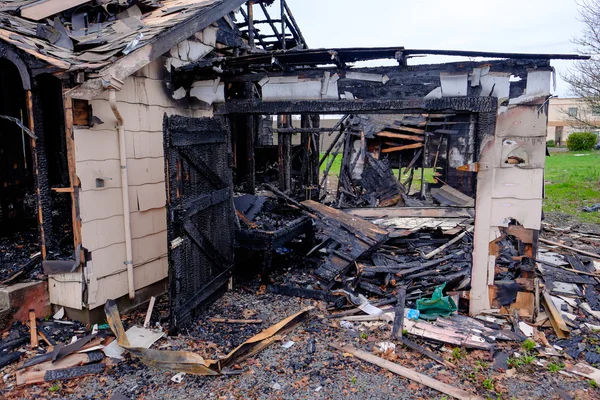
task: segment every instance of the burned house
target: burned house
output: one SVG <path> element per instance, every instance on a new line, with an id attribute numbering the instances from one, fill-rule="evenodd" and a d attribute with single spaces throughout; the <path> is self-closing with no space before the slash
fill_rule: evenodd
<path id="1" fill-rule="evenodd" d="M 468 283 L 461 287 L 473 313 L 492 308 L 519 309 L 523 315 L 533 315 L 533 273 L 522 260 L 534 257 L 541 218 L 548 98 L 553 77 L 552 59 L 575 58 L 568 55 L 514 54 L 386 48 L 309 49 L 286 2 L 276 2 L 278 15 L 268 13 L 274 1 L 170 1 L 108 2 L 0 1 L 0 77 L 2 81 L 2 197 L 3 241 L 19 265 L 25 265 L 37 245 L 47 278 L 51 304 L 64 307 L 71 316 L 86 319 L 110 298 L 133 304 L 169 289 L 174 325 L 186 319 L 195 308 L 226 288 L 232 275 L 237 231 L 238 245 L 263 252 L 267 270 L 272 251 L 298 235 L 312 236 L 312 218 L 291 211 L 284 226 L 257 228 L 247 214 L 257 200 L 234 206 L 234 192 L 252 195 L 266 187 L 297 209 L 319 217 L 318 227 L 330 233 L 352 230 L 354 244 L 328 252 L 320 278 L 328 290 L 334 287 L 340 275 L 390 235 L 401 238 L 415 232 L 419 218 L 451 218 L 442 234 L 461 238 L 472 231 L 472 252 L 460 271 L 468 271 Z M 320 205 L 326 194 L 327 172 L 321 177 L 320 166 L 331 163 L 320 152 L 341 157 L 341 171 L 332 205 L 348 213 Z M 471 61 L 413 65 L 411 57 L 430 55 L 469 57 Z M 395 59 L 396 66 L 362 68 L 353 66 L 361 61 Z M 333 129 L 320 127 L 322 115 L 343 116 Z M 328 150 L 319 146 L 322 134 L 335 135 Z M 363 224 L 360 216 L 380 225 Z M 474 218 L 474 227 L 463 224 Z"/>
<path id="2" fill-rule="evenodd" d="M 87 313 L 103 305 L 108 298 L 134 298 L 141 290 L 150 294 L 164 291 L 167 274 L 167 229 L 165 209 L 165 180 L 163 152 L 163 115 L 198 117 L 212 116 L 212 110 L 199 100 L 178 94 L 172 86 L 171 70 L 199 60 L 210 53 L 212 57 L 231 57 L 248 50 L 246 27 L 241 29 L 244 12 L 234 14 L 245 1 L 159 1 L 126 2 L 54 1 L 0 1 L 0 68 L 2 99 L 0 106 L 2 134 L 0 179 L 2 194 L 2 280 L 8 280 L 21 269 L 43 260 L 51 303 L 85 318 Z M 284 8 L 283 17 L 297 36 L 293 19 Z M 290 33 L 286 45 L 296 48 L 299 44 Z M 280 41 L 274 40 L 266 48 L 274 50 L 280 47 Z"/>

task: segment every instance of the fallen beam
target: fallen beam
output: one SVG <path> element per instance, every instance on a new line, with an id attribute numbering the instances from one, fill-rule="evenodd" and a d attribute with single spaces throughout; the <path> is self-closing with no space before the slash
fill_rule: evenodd
<path id="1" fill-rule="evenodd" d="M 343 345 L 339 343 L 329 343 L 330 346 L 342 352 L 351 354 L 362 360 L 386 369 L 393 373 L 429 387 L 461 400 L 483 400 L 483 398 L 439 381 L 426 375 L 422 374 L 398 364 L 389 361 L 366 352 L 347 345 Z"/>
<path id="2" fill-rule="evenodd" d="M 444 366 L 456 370 L 457 366 L 444 359 L 440 356 L 413 342 L 406 338 L 403 337 L 399 339 L 404 345 L 413 350 L 418 352 L 435 361 Z"/>
<path id="3" fill-rule="evenodd" d="M 104 358 L 104 353 L 97 351 L 85 353 L 72 354 L 55 363 L 49 360 L 29 368 L 26 370 L 18 370 L 16 373 L 17 386 L 29 384 L 40 383 L 45 381 L 46 372 L 53 370 L 62 370 L 87 364 L 91 364 L 99 361 Z"/>
<path id="4" fill-rule="evenodd" d="M 543 299 L 545 303 L 546 308 L 548 312 L 548 316 L 552 326 L 558 338 L 563 339 L 570 337 L 570 330 L 563 319 L 560 311 L 556 307 L 552 300 L 550 295 L 544 290 L 542 294 Z"/>
<path id="5" fill-rule="evenodd" d="M 425 207 L 399 207 L 397 208 L 361 208 L 345 209 L 344 212 L 363 218 L 368 219 L 393 218 L 414 218 L 418 217 L 439 218 L 473 218 L 468 208 L 463 208 Z"/>
<path id="6" fill-rule="evenodd" d="M 410 140 L 419 142 L 423 142 L 424 138 L 420 136 L 410 135 L 392 132 L 384 130 L 375 135 L 381 137 L 393 138 Z M 417 133 L 424 133 L 423 129 L 411 128 L 404 128 L 399 128 L 399 129 Z"/>
<path id="7" fill-rule="evenodd" d="M 385 100 L 310 100 L 284 101 L 238 100 L 233 100 L 220 104 L 215 104 L 214 115 L 241 114 L 300 114 L 304 113 L 327 114 L 344 114 L 354 112 L 371 112 L 388 114 L 395 111 L 400 111 L 404 113 L 421 113 L 425 111 L 432 111 L 454 113 L 458 111 L 473 112 L 496 112 L 497 106 L 497 99 L 492 97 L 446 97 L 438 99 L 423 99 Z"/>
<path id="8" fill-rule="evenodd" d="M 382 153 L 387 153 L 405 150 L 410 149 L 414 149 L 423 147 L 423 143 L 415 143 L 417 144 L 412 144 L 394 147 L 388 148 L 381 150 Z"/>

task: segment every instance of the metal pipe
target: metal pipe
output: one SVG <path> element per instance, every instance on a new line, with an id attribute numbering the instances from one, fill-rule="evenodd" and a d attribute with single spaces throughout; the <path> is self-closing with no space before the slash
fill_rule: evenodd
<path id="1" fill-rule="evenodd" d="M 123 203 L 123 218 L 125 237 L 126 259 L 124 263 L 127 269 L 127 274 L 129 298 L 133 300 L 135 293 L 133 263 L 131 229 L 129 199 L 129 194 L 127 170 L 127 157 L 124 125 L 124 120 L 117 106 L 115 89 L 109 88 L 109 101 L 110 107 L 117 120 L 116 128 L 118 133 L 121 174 L 122 201 Z"/>

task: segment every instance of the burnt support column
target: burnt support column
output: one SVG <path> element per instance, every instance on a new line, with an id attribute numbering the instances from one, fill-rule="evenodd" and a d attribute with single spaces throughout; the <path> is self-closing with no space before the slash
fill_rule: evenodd
<path id="1" fill-rule="evenodd" d="M 247 157 L 246 180 L 246 188 L 249 193 L 254 194 L 255 192 L 256 181 L 255 180 L 255 154 L 254 150 L 256 131 L 256 122 L 257 116 L 253 115 L 247 115 L 246 118 L 246 153 Z"/>
<path id="2" fill-rule="evenodd" d="M 42 244 L 41 248 L 42 256 L 45 260 L 48 250 L 55 250 L 56 244 L 53 239 L 52 212 L 52 202 L 50 185 L 48 179 L 48 164 L 44 148 L 43 116 L 39 96 L 32 94 L 32 91 L 26 91 L 26 101 L 28 116 L 29 128 L 39 139 L 31 139 L 31 150 L 34 178 L 38 209 L 38 218 L 40 237 Z"/>
<path id="3" fill-rule="evenodd" d="M 302 184 L 305 190 L 305 199 L 318 198 L 319 194 L 319 141 L 320 137 L 318 132 L 301 132 L 302 160 L 301 172 L 302 180 Z M 301 128 L 320 128 L 320 119 L 318 114 L 301 114 Z"/>
<path id="4" fill-rule="evenodd" d="M 278 149 L 279 171 L 279 189 L 284 192 L 291 190 L 291 164 L 292 142 L 292 134 L 287 132 L 278 132 Z M 277 120 L 277 128 L 287 128 L 291 127 L 291 115 L 278 115 Z"/>
<path id="5" fill-rule="evenodd" d="M 302 184 L 304 191 L 305 199 L 311 199 L 310 192 L 312 184 L 311 179 L 311 133 L 306 132 L 302 132 L 301 135 L 302 159 L 301 172 Z M 301 114 L 301 128 L 311 128 L 311 123 L 310 118 L 308 114 Z"/>
<path id="6" fill-rule="evenodd" d="M 320 158 L 320 133 L 312 133 L 311 148 L 312 151 L 311 156 L 312 180 L 312 185 L 315 191 L 316 198 L 318 199 L 320 195 L 319 192 L 319 174 L 320 166 L 319 168 Z M 320 114 L 310 114 L 312 128 L 320 128 Z"/>

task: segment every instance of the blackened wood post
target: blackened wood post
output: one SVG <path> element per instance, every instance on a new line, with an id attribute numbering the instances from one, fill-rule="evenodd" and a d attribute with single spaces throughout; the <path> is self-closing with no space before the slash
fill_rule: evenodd
<path id="1" fill-rule="evenodd" d="M 428 144 L 428 136 L 426 133 L 424 138 L 423 153 L 423 157 L 421 163 L 422 163 L 421 170 L 421 182 L 420 195 L 420 199 L 423 200 L 425 199 L 425 195 L 427 188 L 427 182 L 426 184 L 425 179 L 424 172 L 428 165 L 428 150 L 427 152 Z"/>
<path id="2" fill-rule="evenodd" d="M 393 338 L 402 338 L 402 334 L 404 318 L 404 314 L 406 293 L 406 286 L 400 286 L 398 294 L 398 300 L 395 309 L 395 315 L 393 328 L 392 335 Z"/>
<path id="3" fill-rule="evenodd" d="M 301 171 L 302 183 L 305 193 L 305 199 L 310 199 L 310 192 L 312 185 L 310 173 L 311 169 L 311 133 L 306 132 L 302 132 L 301 135 L 302 159 Z M 311 128 L 311 122 L 308 114 L 301 114 L 301 128 Z"/>
<path id="4" fill-rule="evenodd" d="M 281 0 L 280 4 L 281 14 L 281 29 L 282 45 L 282 49 L 286 50 L 286 41 L 285 34 L 286 36 L 285 29 L 285 0 Z"/>
<path id="5" fill-rule="evenodd" d="M 291 187 L 291 133 L 282 133 L 278 132 L 278 149 L 279 171 L 279 189 L 283 192 L 289 191 Z M 278 115 L 278 128 L 286 128 L 290 127 L 290 115 Z"/>
<path id="6" fill-rule="evenodd" d="M 256 184 L 255 179 L 255 150 L 254 152 L 257 121 L 258 116 L 254 115 L 247 115 L 245 119 L 246 121 L 245 133 L 246 137 L 246 155 L 247 159 L 246 170 L 246 189 L 248 193 L 253 194 L 255 193 L 255 188 Z M 254 99 L 254 84 L 248 81 L 245 85 L 245 97 L 249 99 Z"/>
<path id="7" fill-rule="evenodd" d="M 314 132 L 311 136 L 311 157 L 312 186 L 317 190 L 316 195 L 319 199 L 319 175 L 320 139 L 320 134 Z M 320 114 L 313 114 L 310 116 L 311 120 L 311 126 L 314 128 L 320 128 Z"/>
<path id="8" fill-rule="evenodd" d="M 247 10 L 248 30 L 249 44 L 251 49 L 254 49 L 255 45 L 254 35 L 255 37 L 255 35 L 253 23 L 253 1 L 248 1 L 247 6 Z"/>
<path id="9" fill-rule="evenodd" d="M 246 145 L 247 157 L 246 180 L 246 189 L 248 193 L 253 194 L 255 193 L 255 164 L 254 145 L 255 133 L 256 131 L 255 126 L 256 116 L 247 116 L 246 119 L 247 128 L 246 129 Z"/>

